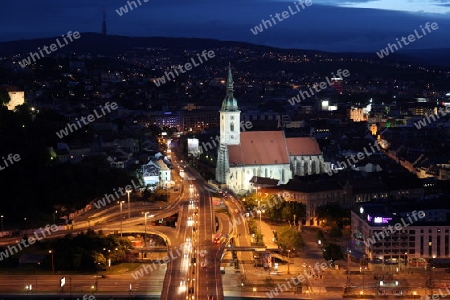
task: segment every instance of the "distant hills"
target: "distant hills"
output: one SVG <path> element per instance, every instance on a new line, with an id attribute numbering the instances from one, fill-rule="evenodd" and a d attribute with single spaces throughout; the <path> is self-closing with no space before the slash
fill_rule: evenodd
<path id="1" fill-rule="evenodd" d="M 186 50 L 196 50 L 211 49 L 221 47 L 243 47 L 260 52 L 271 50 L 281 53 L 286 52 L 304 54 L 316 54 L 321 53 L 326 54 L 331 57 L 335 56 L 344 57 L 367 58 L 375 60 L 382 60 L 374 53 L 354 53 L 350 52 L 340 53 L 333 53 L 321 51 L 294 49 L 284 49 L 241 42 L 227 41 L 221 41 L 213 39 L 189 38 L 147 37 L 132 37 L 113 35 L 106 35 L 86 32 L 81 34 L 81 38 L 57 50 L 53 54 L 72 52 L 82 53 L 101 54 L 106 55 L 125 52 L 140 47 L 160 47 L 175 51 Z M 402 49 L 382 59 L 384 61 L 394 61 L 445 67 L 450 67 L 450 48 L 436 49 Z M 55 38 L 44 38 L 4 42 L 0 42 L 0 56 L 7 56 L 20 54 L 21 58 L 28 56 L 30 52 L 36 52 L 39 47 L 48 46 L 54 43 L 57 38 L 62 42 L 62 37 L 54 37 Z"/>

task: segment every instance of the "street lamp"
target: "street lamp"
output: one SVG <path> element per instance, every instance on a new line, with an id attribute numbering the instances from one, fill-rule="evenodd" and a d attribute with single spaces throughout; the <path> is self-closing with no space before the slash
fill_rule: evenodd
<path id="1" fill-rule="evenodd" d="M 53 224 L 56 224 L 56 218 L 57 210 L 55 210 L 53 214 L 53 220 L 54 220 Z"/>
<path id="2" fill-rule="evenodd" d="M 127 195 L 128 193 L 128 218 L 130 218 L 130 195 L 131 191 L 129 188 L 128 190 L 126 190 Z"/>
<path id="3" fill-rule="evenodd" d="M 3 220 L 4 216 L 2 215 L 0 216 L 1 222 L 1 226 L 2 236 L 3 238 L 3 230 L 4 232 L 3 227 Z"/>
<path id="4" fill-rule="evenodd" d="M 120 221 L 121 227 L 121 231 L 120 235 L 122 239 L 123 228 L 122 223 L 123 223 L 122 220 L 123 222 L 122 210 L 122 206 L 124 202 L 125 201 L 119 201 L 120 209 L 120 215 L 121 223 Z"/>
<path id="5" fill-rule="evenodd" d="M 147 229 L 147 214 L 149 214 L 149 212 L 145 212 L 144 215 L 145 232 L 144 235 L 144 247 L 146 247 L 147 235 L 146 237 Z"/>
<path id="6" fill-rule="evenodd" d="M 51 250 L 49 250 L 50 255 L 51 253 L 52 263 L 52 274 L 54 275 L 55 270 L 54 267 L 54 252 Z"/>
<path id="7" fill-rule="evenodd" d="M 404 267 L 407 271 L 408 269 L 408 263 L 407 254 L 409 253 L 405 252 L 404 255 L 405 255 L 404 258 L 404 263 L 405 267 Z"/>
<path id="8" fill-rule="evenodd" d="M 290 251 L 292 250 L 288 249 L 288 269 L 287 273 L 289 276 L 290 272 Z"/>
<path id="9" fill-rule="evenodd" d="M 360 267 L 360 272 L 362 275 L 362 288 L 361 295 L 363 295 L 364 291 L 364 275 L 365 275 L 362 269 L 362 267 Z"/>

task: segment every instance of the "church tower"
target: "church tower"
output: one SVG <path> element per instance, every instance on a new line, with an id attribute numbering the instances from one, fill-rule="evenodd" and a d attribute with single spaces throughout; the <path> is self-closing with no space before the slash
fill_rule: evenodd
<path id="1" fill-rule="evenodd" d="M 226 87 L 226 95 L 222 103 L 220 114 L 220 145 L 218 149 L 216 172 L 216 180 L 221 183 L 226 183 L 226 174 L 229 169 L 229 158 L 227 145 L 240 145 L 240 111 L 237 105 L 237 101 L 234 97 L 233 92 L 233 81 L 231 69 L 231 65 L 229 65 Z"/>
<path id="2" fill-rule="evenodd" d="M 227 89 L 225 98 L 224 98 L 220 112 L 220 143 L 228 145 L 240 145 L 240 112 L 237 105 L 237 101 L 233 95 L 233 81 L 231 67 L 229 64 L 227 83 L 226 84 Z"/>

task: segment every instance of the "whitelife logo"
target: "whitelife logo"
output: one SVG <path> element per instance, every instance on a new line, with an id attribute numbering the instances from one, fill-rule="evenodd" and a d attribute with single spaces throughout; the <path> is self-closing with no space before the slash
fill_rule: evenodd
<path id="1" fill-rule="evenodd" d="M 69 129 L 71 134 L 73 132 L 77 130 L 78 130 L 85 125 L 87 125 L 104 116 L 108 113 L 109 113 L 113 110 L 117 110 L 118 106 L 116 102 L 112 102 L 111 105 L 108 101 L 103 107 L 99 106 L 100 109 L 102 114 L 99 114 L 95 108 L 93 111 L 94 114 L 91 114 L 86 117 L 82 116 L 79 121 L 76 117 L 76 122 L 72 123 L 68 123 L 66 127 L 58 132 L 56 132 L 56 135 L 61 139 L 69 134 Z M 80 123 L 82 122 L 83 124 Z"/>
<path id="2" fill-rule="evenodd" d="M 376 147 L 378 151 L 381 151 L 380 144 L 376 141 L 373 146 L 370 143 L 369 145 L 372 151 L 373 152 L 369 152 L 366 148 L 366 147 L 363 148 L 364 152 L 358 152 L 355 158 L 355 155 L 350 155 L 352 156 L 345 161 L 347 162 L 343 161 L 337 162 L 337 167 L 340 168 L 340 169 L 331 169 L 326 173 L 330 176 L 334 175 L 332 174 L 334 173 L 335 174 L 341 169 L 345 169 L 353 165 L 350 161 L 350 158 L 355 165 L 357 162 L 362 160 L 377 152 L 373 147 L 374 146 Z"/>
<path id="3" fill-rule="evenodd" d="M 67 39 L 65 35 L 61 35 L 65 43 L 63 45 L 60 41 L 58 37 L 56 40 L 56 44 L 54 43 L 49 46 L 45 46 L 44 45 L 42 50 L 39 46 L 38 48 L 38 52 L 40 53 L 34 52 L 30 52 L 30 55 L 26 58 L 24 59 L 20 62 L 18 62 L 21 67 L 24 68 L 28 65 L 31 65 L 32 61 L 35 62 L 40 59 L 44 57 L 43 49 L 47 55 L 49 55 L 53 52 L 57 51 L 59 49 L 64 47 L 70 43 L 68 42 L 72 42 L 75 40 L 80 38 L 81 37 L 80 32 L 76 31 L 72 33 L 70 30 L 67 34 Z M 67 41 L 68 38 L 70 40 L 69 41 Z"/>
<path id="4" fill-rule="evenodd" d="M 220 135 L 217 135 L 215 138 L 211 137 L 210 138 L 210 139 L 213 144 L 213 146 L 209 143 L 211 142 L 202 142 L 202 146 L 201 144 L 199 148 L 199 153 L 201 154 L 209 152 L 208 151 L 208 145 L 210 150 L 211 150 L 219 145 L 220 145 Z M 244 125 L 244 121 L 242 121 L 240 122 L 241 132 L 245 132 L 247 129 L 251 129 L 253 126 L 252 122 L 250 121 L 246 121 Z M 216 140 L 217 142 L 217 143 L 215 142 Z"/>
<path id="5" fill-rule="evenodd" d="M 22 247 L 26 248 L 33 244 L 37 241 L 39 241 L 52 234 L 58 231 L 58 228 L 56 224 L 51 225 L 47 224 L 43 230 L 41 226 L 40 231 L 35 231 L 34 234 L 35 237 L 28 237 L 28 240 L 22 239 L 21 242 L 17 243 L 17 247 L 15 246 L 8 246 L 6 250 L 2 252 L 0 252 L 0 261 L 7 258 L 8 258 L 10 254 L 11 256 L 15 254 L 19 251 L 17 248 L 18 246 L 20 250 L 23 250 Z M 39 232 L 42 233 L 40 238 Z M 45 233 L 47 232 L 48 234 Z"/>
<path id="6" fill-rule="evenodd" d="M 255 35 L 264 31 L 264 27 L 266 29 L 270 28 L 266 25 L 268 25 L 271 27 L 277 24 L 277 23 L 272 15 L 269 15 L 272 21 L 262 19 L 260 24 L 249 30 Z M 294 2 L 295 8 L 296 6 L 296 11 L 292 10 L 291 6 L 288 6 L 289 11 L 284 11 L 280 14 L 281 13 L 275 13 L 275 18 L 280 22 L 296 14 L 301 11 L 300 7 L 297 5 L 297 2 Z M 312 1 L 310 0 L 305 0 L 307 1 L 300 0 L 298 3 L 304 10 L 307 7 L 312 5 Z M 273 25 L 272 24 L 273 21 Z"/>
<path id="7" fill-rule="evenodd" d="M 367 238 L 367 240 L 363 241 L 366 246 L 366 247 L 370 247 L 370 245 L 372 245 L 384 239 L 389 236 L 389 232 L 386 230 L 389 230 L 391 234 L 394 234 L 397 230 L 397 232 L 403 230 L 401 229 L 407 227 L 410 225 L 415 221 L 418 221 L 418 217 L 421 219 L 425 217 L 426 215 L 424 211 L 414 211 L 411 213 L 414 220 L 414 221 L 412 221 L 411 216 L 408 215 L 408 219 L 410 223 L 406 223 L 404 219 L 402 217 L 401 220 L 402 224 L 398 223 L 397 223 L 393 226 L 390 225 L 386 228 L 383 227 L 383 230 L 375 233 L 372 236 L 372 238 Z"/>
<path id="8" fill-rule="evenodd" d="M 5 157 L 2 157 L 3 163 L 3 167 L 1 163 L 0 164 L 0 171 L 1 171 L 17 162 L 21 160 L 21 158 L 19 154 L 14 154 L 10 153 L 5 160 Z"/>
<path id="9" fill-rule="evenodd" d="M 84 295 L 81 299 L 82 300 L 94 300 L 97 298 L 93 295 Z M 79 299 L 81 298 L 77 298 L 77 300 L 81 300 Z"/>
<path id="10" fill-rule="evenodd" d="M 414 123 L 414 126 L 418 129 L 422 129 L 420 128 L 425 127 L 433 122 L 438 121 L 436 120 L 440 118 L 440 115 L 445 116 L 449 113 L 450 113 L 450 106 L 446 106 L 445 108 L 441 107 L 439 108 L 437 113 L 428 115 L 421 120 L 418 121 Z"/>
<path id="11" fill-rule="evenodd" d="M 293 97 L 288 100 L 289 102 L 292 106 L 296 104 L 296 103 L 300 103 L 301 101 L 313 96 L 314 95 L 314 91 L 310 87 L 309 90 L 310 94 L 308 91 L 300 91 L 298 95 Z M 326 82 L 324 81 L 314 85 L 314 89 L 316 92 L 320 92 L 320 91 L 325 89 L 329 86 L 332 86 L 333 83 L 330 81 L 329 77 L 326 77 Z M 350 76 L 350 72 L 346 69 L 342 71 L 340 68 L 336 73 L 337 73 L 338 78 L 342 79 L 342 81 L 344 77 L 346 77 Z M 334 74 L 334 72 L 332 72 L 332 78 L 336 78 Z M 301 95 L 302 99 L 299 99 Z"/>
<path id="12" fill-rule="evenodd" d="M 138 270 L 137 270 L 131 274 L 134 279 L 136 280 L 153 271 L 158 269 L 172 261 L 176 259 L 181 257 L 183 255 L 180 253 L 185 253 L 191 249 L 192 249 L 192 245 L 191 242 L 188 242 L 180 244 L 179 248 L 175 249 L 175 251 L 177 255 L 174 255 L 173 250 L 169 250 L 168 253 L 170 257 L 167 255 L 162 258 L 163 259 L 157 260 L 159 266 L 156 265 L 154 261 L 150 264 L 145 264 Z"/>
<path id="13" fill-rule="evenodd" d="M 136 2 L 137 1 L 139 4 L 140 7 L 142 5 L 141 0 L 140 0 L 133 1 L 127 1 L 128 6 L 126 5 L 123 6 L 116 10 L 116 11 L 119 16 L 123 16 L 121 15 L 128 13 L 128 8 L 129 7 L 131 12 L 134 8 L 135 8 L 139 7 L 138 6 L 136 3 Z M 145 4 L 146 3 L 150 0 L 142 0 Z M 134 7 L 133 9 L 132 4 L 134 5 Z"/>
<path id="14" fill-rule="evenodd" d="M 424 35 L 420 35 L 417 31 L 418 30 L 414 30 L 414 34 L 410 34 L 406 39 L 406 37 L 402 36 L 403 37 L 399 40 L 400 39 L 396 38 L 397 43 L 401 50 L 403 44 L 399 41 L 402 41 L 404 46 L 406 46 L 415 41 L 422 38 L 423 37 L 427 35 L 427 33 L 424 28 L 420 25 L 421 30 L 423 34 Z M 395 43 L 394 44 L 388 43 L 387 47 L 375 53 L 379 56 L 380 60 L 381 59 L 396 51 L 400 50 L 399 49 Z M 426 30 L 427 28 L 428 33 L 431 33 L 430 27 L 432 30 L 436 30 L 439 28 L 437 23 L 435 22 L 432 23 L 428 22 L 425 25 Z M 409 43 L 405 40 L 408 39 Z"/>
<path id="15" fill-rule="evenodd" d="M 277 285 L 277 288 L 273 289 L 266 293 L 267 297 L 271 299 L 278 296 L 280 293 L 291 290 L 293 287 L 298 285 L 305 281 L 307 279 L 313 278 L 316 275 L 322 274 L 321 273 L 321 272 L 326 270 L 328 267 L 327 263 L 322 263 L 316 262 L 315 267 L 315 268 L 310 270 L 308 275 L 308 270 L 304 269 L 304 275 L 300 274 L 296 277 L 291 277 L 291 279 L 286 280 L 286 283 Z M 318 274 L 316 274 L 316 270 L 317 270 Z M 292 281 L 292 286 L 291 284 Z"/>
<path id="16" fill-rule="evenodd" d="M 166 83 L 166 77 L 168 82 L 170 81 L 181 75 L 178 72 L 184 73 L 191 70 L 194 65 L 194 67 L 198 66 L 203 63 L 202 56 L 205 60 L 205 62 L 208 61 L 208 58 L 214 58 L 215 54 L 213 50 L 209 50 L 207 53 L 207 50 L 204 50 L 201 55 L 197 54 L 197 57 L 199 61 L 198 65 L 193 57 L 191 58 L 192 64 L 189 62 L 185 63 L 185 65 L 178 65 L 176 69 L 175 67 L 173 70 L 176 74 L 176 75 L 171 71 L 168 72 L 166 71 L 163 76 L 153 81 L 158 88 L 161 85 Z M 183 68 L 184 66 L 185 70 Z M 169 77 L 172 76 L 172 78 Z"/>
<path id="17" fill-rule="evenodd" d="M 109 204 L 116 201 L 117 200 L 121 197 L 126 195 L 126 191 L 132 190 L 132 187 L 136 188 L 134 189 L 138 189 L 141 187 L 137 185 L 136 185 L 133 179 L 132 181 L 132 185 L 128 185 L 124 187 L 126 188 L 119 187 L 116 192 L 116 189 L 113 189 L 115 195 L 111 194 L 107 194 L 105 193 L 103 198 L 93 203 L 94 206 L 98 209 L 107 205 L 107 201 Z M 141 186 L 144 186 L 144 182 L 140 181 Z M 119 191 L 121 195 L 118 194 Z"/>

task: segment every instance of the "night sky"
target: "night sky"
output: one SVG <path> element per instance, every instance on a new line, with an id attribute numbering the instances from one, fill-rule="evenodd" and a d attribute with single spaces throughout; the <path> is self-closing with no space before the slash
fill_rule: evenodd
<path id="1" fill-rule="evenodd" d="M 102 14 L 102 4 L 105 2 L 108 34 L 140 36 L 198 37 L 250 42 L 257 44 L 288 48 L 311 49 L 336 52 L 341 51 L 378 51 L 389 43 L 395 43 L 395 39 L 411 34 L 427 22 L 437 22 L 440 28 L 409 45 L 407 49 L 442 48 L 450 48 L 450 0 L 312 0 L 312 5 L 303 9 L 298 13 L 255 35 L 250 30 L 261 23 L 262 19 L 269 20 L 269 16 L 288 11 L 289 6 L 294 9 L 294 1 L 229 0 L 225 1 L 209 0 L 166 0 L 162 1 L 148 0 L 140 0 L 141 5 L 135 0 L 138 6 L 130 11 L 126 0 L 3 0 L 0 16 L 0 41 L 6 41 L 44 37 L 57 37 L 70 31 L 89 32 L 101 32 Z M 128 7 L 128 12 L 120 16 L 116 11 L 123 6 Z"/>

